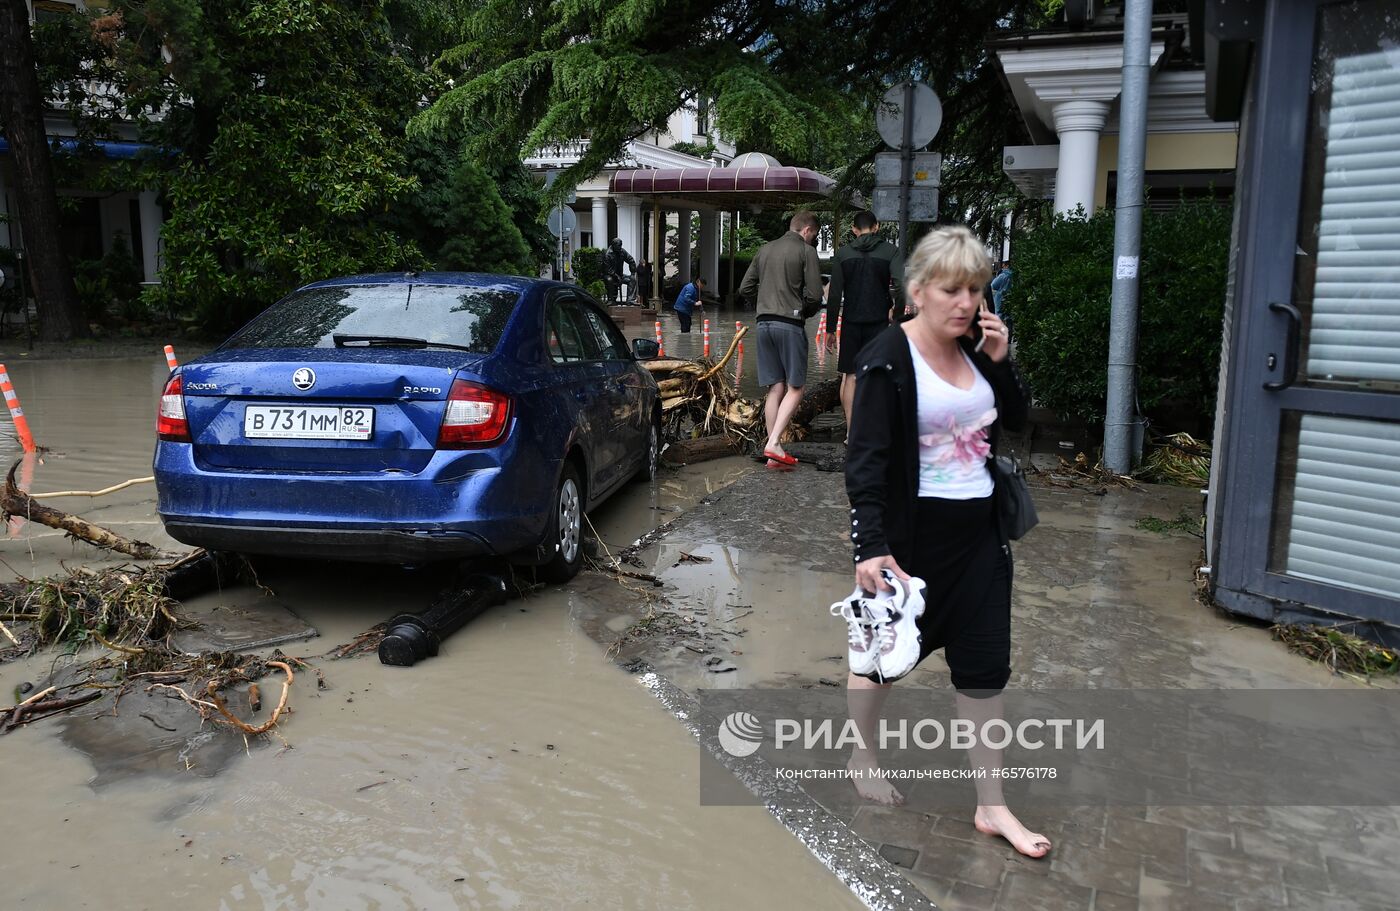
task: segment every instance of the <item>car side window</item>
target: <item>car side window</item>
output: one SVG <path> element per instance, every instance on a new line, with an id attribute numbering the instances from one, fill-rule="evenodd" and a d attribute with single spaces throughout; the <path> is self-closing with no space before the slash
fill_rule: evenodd
<path id="1" fill-rule="evenodd" d="M 606 361 L 630 360 L 626 340 L 610 319 L 595 307 L 583 302 L 581 306 L 598 341 L 602 359 Z"/>
<path id="2" fill-rule="evenodd" d="M 570 295 L 555 298 L 548 303 L 546 326 L 547 344 L 552 361 L 557 364 L 596 360 L 599 358 L 599 346 L 587 320 L 581 311 L 577 300 Z"/>

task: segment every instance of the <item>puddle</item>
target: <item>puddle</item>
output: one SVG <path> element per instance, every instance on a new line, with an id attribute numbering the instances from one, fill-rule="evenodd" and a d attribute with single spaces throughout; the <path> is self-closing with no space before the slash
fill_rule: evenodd
<path id="1" fill-rule="evenodd" d="M 221 733 L 221 750 L 175 748 L 183 735 L 118 767 L 100 757 L 104 738 L 80 736 L 107 723 L 79 710 L 67 721 L 42 723 L 5 737 L 5 819 L 15 833 L 0 860 L 8 908 L 85 907 L 121 883 L 123 907 L 379 909 L 544 908 L 861 907 L 852 894 L 761 808 L 699 807 L 697 745 L 639 682 L 607 661 L 581 625 L 621 595 L 608 580 L 584 577 L 577 584 L 491 609 L 445 643 L 439 656 L 410 669 L 386 668 L 370 657 L 323 664 L 329 687 L 318 691 L 309 674 L 298 677 L 283 730 L 290 750 L 275 740 L 245 750 L 240 740 Z M 155 359 L 17 364 L 10 369 L 39 441 L 53 450 L 35 470 L 34 490 L 93 489 L 149 473 L 154 402 L 166 370 Z M 435 584 L 430 576 L 381 567 L 277 565 L 261 573 L 277 600 L 323 634 L 317 640 L 283 646 L 293 655 L 317 654 L 399 611 L 422 605 Z M 724 460 L 625 491 L 592 518 L 603 541 L 621 547 L 749 468 L 740 460 Z M 106 558 L 49 530 L 26 527 L 0 547 L 12 571 L 32 576 Z M 175 546 L 159 531 L 149 484 L 104 498 L 54 503 L 159 546 Z M 46 673 L 53 655 L 0 667 L 0 693 Z M 201 608 L 248 599 L 241 590 L 199 598 Z M 84 742 L 92 757 L 66 744 Z M 269 679 L 264 700 L 278 690 Z"/>

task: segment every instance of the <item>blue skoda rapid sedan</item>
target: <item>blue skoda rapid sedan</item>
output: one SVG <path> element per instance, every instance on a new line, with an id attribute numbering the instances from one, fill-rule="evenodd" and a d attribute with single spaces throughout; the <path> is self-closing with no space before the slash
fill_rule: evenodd
<path id="1" fill-rule="evenodd" d="M 575 286 L 521 278 L 467 273 L 406 273 L 339 278 L 305 286 L 272 306 L 211 353 L 174 371 L 160 400 L 154 466 L 159 514 L 170 536 L 189 545 L 240 552 L 410 564 L 485 555 L 541 566 L 543 577 L 560 582 L 574 575 L 582 562 L 582 514 L 635 476 L 654 478 L 659 458 L 660 408 L 656 383 L 629 352 L 626 340 L 594 300 Z"/>

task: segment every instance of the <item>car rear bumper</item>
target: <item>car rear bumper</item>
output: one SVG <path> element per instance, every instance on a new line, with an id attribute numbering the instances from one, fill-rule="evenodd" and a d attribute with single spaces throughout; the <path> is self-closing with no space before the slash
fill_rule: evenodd
<path id="1" fill-rule="evenodd" d="M 158 515 L 172 537 L 188 545 L 247 553 L 388 563 L 413 563 L 492 555 L 528 562 L 541 541 L 552 504 L 554 468 L 528 457 L 504 460 L 499 453 L 439 452 L 426 472 L 416 475 L 398 472 L 330 474 L 212 470 L 198 465 L 189 444 L 158 443 L 155 458 Z"/>
<path id="2" fill-rule="evenodd" d="M 167 533 L 176 540 L 191 546 L 250 554 L 281 555 L 293 554 L 307 558 L 395 564 L 437 561 L 498 554 L 484 538 L 469 532 L 394 530 L 343 530 L 270 526 L 210 524 L 163 517 Z"/>

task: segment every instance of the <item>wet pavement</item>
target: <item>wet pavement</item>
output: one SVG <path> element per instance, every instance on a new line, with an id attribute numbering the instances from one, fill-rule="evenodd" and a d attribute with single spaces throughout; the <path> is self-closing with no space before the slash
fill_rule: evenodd
<path id="1" fill-rule="evenodd" d="M 972 828 L 973 803 L 936 812 L 867 805 L 845 781 L 803 785 L 942 908 L 1013 909 L 1256 909 L 1260 908 L 1375 909 L 1400 907 L 1400 880 L 1392 863 L 1400 848 L 1400 812 L 1393 808 L 1267 807 L 1126 807 L 1027 810 L 1022 821 L 1057 845 L 1047 860 L 1033 861 Z M 1201 506 L 1197 492 L 1149 485 L 1138 490 L 1035 489 L 1042 525 L 1016 545 L 1011 689 L 1161 689 L 1354 688 L 1359 685 L 1290 654 L 1261 627 L 1222 615 L 1194 600 L 1194 582 L 1201 541 L 1188 533 L 1160 534 L 1135 527 L 1144 516 L 1168 519 Z M 627 646 L 683 685 L 695 688 L 844 686 L 844 624 L 827 616 L 827 605 L 849 594 L 853 581 L 846 541 L 848 515 L 841 475 L 807 468 L 792 472 L 756 471 L 688 513 L 658 542 L 646 561 L 667 584 L 677 610 L 703 628 L 743 626 L 742 644 L 724 656 L 735 668 L 718 675 L 689 644 L 664 640 Z M 947 691 L 952 686 L 940 653 L 899 684 Z M 681 552 L 709 557 L 709 565 L 676 560 Z"/>
<path id="2" fill-rule="evenodd" d="M 832 448 L 805 442 L 792 448 L 809 463 L 794 473 L 771 473 L 742 458 L 694 465 L 618 495 L 589 518 L 614 554 L 664 522 L 670 529 L 638 557 L 664 586 L 631 580 L 627 589 L 598 574 L 486 612 L 415 669 L 384 668 L 372 657 L 323 663 L 328 689 L 299 678 L 283 736 L 245 749 L 240 738 L 152 728 L 136 739 L 113 736 L 114 721 L 90 710 L 6 736 L 6 819 L 20 832 L 0 858 L 7 907 L 111 907 L 110 883 L 122 882 L 122 907 L 318 908 L 809 907 L 918 907 L 912 894 L 893 899 L 887 876 L 898 871 L 941 908 L 1060 909 L 1397 908 L 1400 819 L 1394 810 L 1311 808 L 1127 808 L 1022 814 L 1057 843 L 1050 860 L 1030 861 L 971 828 L 971 804 L 934 813 L 871 807 L 843 788 L 811 788 L 772 808 L 700 806 L 697 732 L 675 717 L 698 688 L 829 687 L 844 683 L 844 631 L 826 607 L 852 589 L 841 473 L 813 470 Z M 1217 614 L 1192 599 L 1198 538 L 1138 530 L 1136 520 L 1200 508 L 1195 492 L 1149 487 L 1138 491 L 1038 490 L 1043 525 L 1017 546 L 1012 687 L 1356 687 L 1286 652 L 1260 628 Z M 34 490 L 90 489 L 149 474 L 154 402 L 167 371 L 155 358 L 9 365 L 38 439 L 53 450 L 32 468 Z M 432 575 L 387 568 L 269 563 L 259 571 L 278 604 L 322 634 L 284 649 L 312 657 L 400 611 L 426 603 L 437 583 Z M 0 547 L 9 572 L 31 576 L 116 561 L 47 528 L 19 527 Z M 166 547 L 147 484 L 94 500 L 50 501 L 124 533 Z M 236 589 L 192 601 L 206 616 L 267 606 L 253 589 Z M 0 666 L 0 692 L 47 672 L 50 656 Z M 901 685 L 948 689 L 947 667 L 937 655 Z M 610 659 L 645 662 L 656 674 L 624 672 Z M 0 424 L 0 455 L 15 455 L 8 424 Z M 673 354 L 700 337 L 667 342 Z"/>

